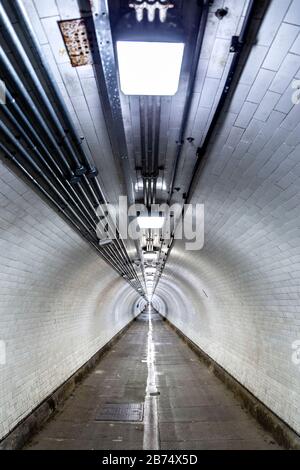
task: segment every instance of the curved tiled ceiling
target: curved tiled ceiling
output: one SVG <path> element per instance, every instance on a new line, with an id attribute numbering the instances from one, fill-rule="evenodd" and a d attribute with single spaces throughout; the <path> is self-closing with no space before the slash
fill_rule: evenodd
<path id="1" fill-rule="evenodd" d="M 299 201 L 300 107 L 292 101 L 294 80 L 300 80 L 300 21 L 297 0 L 274 0 L 260 3 L 251 20 L 250 37 L 235 75 L 232 88 L 193 181 L 191 202 L 205 204 L 205 247 L 199 252 L 185 251 L 184 241 L 176 241 L 167 255 L 161 255 L 166 265 L 153 298 L 153 305 L 209 355 L 295 430 L 299 433 L 299 370 L 291 360 L 293 342 L 299 338 Z M 28 333 L 19 347 L 26 351 L 26 341 L 34 341 L 35 351 L 39 351 L 40 341 L 34 331 L 43 338 L 45 324 L 34 316 L 35 308 L 44 315 L 44 320 L 51 328 L 50 340 L 59 345 L 66 339 L 59 331 L 61 325 L 69 328 L 70 359 L 59 371 L 61 380 L 77 368 L 137 313 L 132 306 L 143 307 L 136 293 L 63 222 L 13 175 L 4 169 L 3 192 L 10 234 L 13 240 L 5 250 L 9 259 L 5 275 L 10 274 L 13 296 L 6 299 L 13 314 L 12 321 L 20 315 L 28 315 L 27 300 L 34 306 L 30 320 L 33 336 Z M 178 148 L 178 137 L 186 97 L 184 93 L 160 99 L 159 159 L 161 186 L 157 193 L 159 200 L 184 201 L 197 160 L 197 153 L 212 118 L 232 60 L 230 49 L 231 38 L 241 32 L 248 2 L 217 0 L 211 5 L 199 60 L 173 194 L 168 194 Z M 105 115 L 107 110 L 99 97 L 95 72 L 91 66 L 72 68 L 56 22 L 81 16 L 77 2 L 55 1 L 43 2 L 24 0 L 23 2 L 79 134 L 85 136 L 84 147 L 99 169 L 99 180 L 109 201 L 115 204 L 119 195 L 125 190 L 121 164 L 114 154 Z M 141 99 L 120 95 L 131 179 L 137 201 L 141 198 L 138 174 L 142 152 L 140 109 Z M 2 436 L 58 383 L 51 383 L 12 417 L 6 417 Z M 139 247 L 131 243 L 127 248 L 131 261 L 141 257 Z M 230 13 L 221 20 L 215 16 L 216 9 L 227 5 Z M 34 236 L 42 233 L 46 247 L 33 246 Z M 23 246 L 24 261 L 16 259 L 13 245 Z M 28 290 L 33 284 L 39 288 L 42 295 L 30 297 Z M 35 265 L 45 277 L 32 277 L 31 270 Z M 176 2 L 177 7 L 181 12 L 191 2 Z M 112 1 L 112 14 L 123 2 Z M 14 226 L 16 219 L 23 224 L 19 232 Z M 83 340 L 83 352 L 76 349 L 77 343 Z M 19 345 L 17 335 L 12 341 L 12 347 Z M 7 390 L 12 376 L 6 376 Z M 137 269 L 139 279 L 143 280 L 142 273 Z M 151 107 L 151 99 L 147 100 L 146 107 Z M 21 329 L 26 327 L 21 316 Z M 54 300 L 55 311 L 49 307 Z"/>

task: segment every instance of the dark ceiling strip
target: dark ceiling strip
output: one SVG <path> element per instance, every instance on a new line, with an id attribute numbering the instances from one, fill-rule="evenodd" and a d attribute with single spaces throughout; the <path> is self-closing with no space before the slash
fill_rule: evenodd
<path id="1" fill-rule="evenodd" d="M 139 96 L 140 122 L 140 137 L 141 141 L 142 163 L 143 186 L 144 194 L 144 202 L 147 207 L 154 203 L 156 192 L 156 188 L 158 173 L 159 141 L 161 110 L 161 101 L 160 97 L 148 96 L 149 97 Z"/>

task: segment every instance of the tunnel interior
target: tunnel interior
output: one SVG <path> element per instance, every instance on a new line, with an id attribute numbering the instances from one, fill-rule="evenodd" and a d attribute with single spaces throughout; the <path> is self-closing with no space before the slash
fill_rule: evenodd
<path id="1" fill-rule="evenodd" d="M 184 338 L 248 392 L 292 433 L 296 443 L 300 433 L 300 312 L 299 307 L 300 249 L 300 12 L 298 0 L 220 0 L 143 2 L 122 0 L 47 0 L 0 1 L 0 300 L 0 447 L 47 399 L 128 326 L 130 342 L 140 337 L 133 355 L 148 347 L 153 328 L 145 313 L 152 312 L 156 362 L 164 353 L 163 342 L 181 350 L 170 332 L 159 328 L 175 327 Z M 156 84 L 158 72 L 150 69 L 149 93 L 123 93 L 120 42 L 131 45 L 142 42 L 184 46 L 175 92 L 167 92 L 175 73 L 166 80 L 171 53 L 162 57 L 168 66 Z M 118 206 L 126 200 L 125 227 L 129 222 L 136 236 L 125 235 Z M 121 342 L 118 349 L 120 366 L 134 368 L 134 362 L 126 363 L 127 348 Z M 153 366 L 134 355 L 140 377 Z M 150 219 L 169 220 L 169 230 L 147 225 Z M 182 215 L 190 221 L 190 233 L 178 232 Z M 130 85 L 145 71 L 136 60 Z M 163 395 L 158 383 L 153 394 L 158 402 Z M 147 389 L 143 412 L 150 406 Z M 94 387 L 103 387 L 100 376 Z M 145 83 L 136 80 L 137 91 Z M 184 366 L 178 366 L 177 381 Z M 139 59 L 149 63 L 150 55 Z M 154 82 L 160 91 L 154 94 Z M 126 212 L 134 204 L 135 212 Z"/>

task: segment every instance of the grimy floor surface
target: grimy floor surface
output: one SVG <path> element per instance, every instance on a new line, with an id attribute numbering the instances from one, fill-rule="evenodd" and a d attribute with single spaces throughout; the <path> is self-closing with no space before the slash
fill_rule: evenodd
<path id="1" fill-rule="evenodd" d="M 95 369 L 78 387 L 59 412 L 31 442 L 26 449 L 103 449 L 107 450 L 124 449 L 173 449 L 177 450 L 212 449 L 278 449 L 273 440 L 239 404 L 232 393 L 217 379 L 168 325 L 164 322 L 158 314 L 147 312 L 143 313 L 111 350 L 106 354 Z M 126 419 L 141 419 L 141 421 L 126 421 Z"/>

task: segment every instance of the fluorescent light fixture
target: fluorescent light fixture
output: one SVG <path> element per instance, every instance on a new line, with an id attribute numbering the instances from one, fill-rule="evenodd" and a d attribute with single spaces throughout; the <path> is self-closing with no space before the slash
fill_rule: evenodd
<path id="1" fill-rule="evenodd" d="M 102 240 L 99 240 L 99 246 L 101 247 L 109 245 L 113 242 L 112 241 L 111 239 L 106 239 Z"/>
<path id="2" fill-rule="evenodd" d="M 142 229 L 160 229 L 164 226 L 165 219 L 164 217 L 156 216 L 139 216 L 137 219 L 139 227 Z"/>
<path id="3" fill-rule="evenodd" d="M 184 43 L 124 41 L 116 41 L 117 49 L 121 89 L 124 94 L 129 95 L 143 95 L 174 96 L 178 89 L 184 49 Z"/>
<path id="4" fill-rule="evenodd" d="M 157 259 L 157 253 L 153 252 L 145 252 L 143 256 L 144 256 L 144 259 L 148 261 L 152 261 L 156 259 Z"/>

